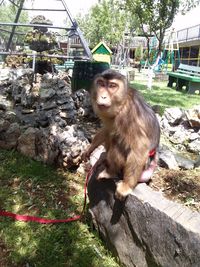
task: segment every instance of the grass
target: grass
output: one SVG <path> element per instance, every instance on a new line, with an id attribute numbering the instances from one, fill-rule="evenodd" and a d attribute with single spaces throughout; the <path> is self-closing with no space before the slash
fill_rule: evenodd
<path id="1" fill-rule="evenodd" d="M 118 263 L 110 255 L 94 232 L 90 231 L 89 227 L 85 222 L 81 221 L 64 224 L 47 225 L 30 222 L 26 223 L 24 222 L 14 221 L 10 218 L 0 217 L 0 267 L 20 267 L 24 266 L 37 267 L 59 267 L 63 266 L 70 267 L 119 267 Z M 53 168 L 27 158 L 14 151 L 8 151 L 0 150 L 0 159 L 1 163 L 0 170 L 0 209 L 4 209 L 16 213 L 34 215 L 55 219 L 70 217 L 81 212 L 83 203 L 83 186 L 85 178 L 74 174 Z"/>
<path id="2" fill-rule="evenodd" d="M 148 83 L 144 81 L 133 81 L 132 83 L 131 81 L 131 86 L 139 90 L 142 94 L 147 102 L 151 105 L 160 105 L 161 110 L 161 114 L 166 108 L 173 107 L 177 107 L 185 109 L 188 109 L 200 103 L 200 96 L 198 95 L 188 94 L 184 92 L 177 91 L 173 88 L 166 87 L 167 81 L 163 82 L 154 82 L 151 90 L 148 90 L 146 84 Z"/>

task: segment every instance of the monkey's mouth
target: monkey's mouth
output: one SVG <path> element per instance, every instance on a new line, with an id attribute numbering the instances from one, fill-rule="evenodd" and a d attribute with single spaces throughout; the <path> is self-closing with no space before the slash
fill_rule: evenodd
<path id="1" fill-rule="evenodd" d="M 98 104 L 97 105 L 99 110 L 104 111 L 108 110 L 110 107 L 110 105 Z"/>

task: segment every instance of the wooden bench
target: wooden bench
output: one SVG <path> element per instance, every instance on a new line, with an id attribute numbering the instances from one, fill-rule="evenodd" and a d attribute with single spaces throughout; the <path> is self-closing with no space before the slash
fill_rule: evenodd
<path id="1" fill-rule="evenodd" d="M 185 64 L 180 64 L 177 70 L 174 72 L 171 71 L 167 73 L 169 77 L 168 82 L 168 87 L 173 87 L 173 83 L 176 83 L 176 89 L 178 90 L 182 90 L 182 86 L 186 86 L 186 89 L 187 93 L 195 93 L 195 91 L 199 91 L 199 95 L 200 93 L 200 67 L 187 65 Z"/>

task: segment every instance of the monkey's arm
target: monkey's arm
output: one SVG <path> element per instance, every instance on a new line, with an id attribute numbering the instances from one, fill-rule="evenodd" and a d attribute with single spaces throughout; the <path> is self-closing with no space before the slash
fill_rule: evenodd
<path id="1" fill-rule="evenodd" d="M 99 146 L 103 144 L 104 144 L 104 143 L 106 139 L 106 132 L 104 128 L 103 128 L 99 130 L 94 137 L 92 141 L 92 142 L 87 150 L 83 155 L 83 160 L 87 160 L 92 152 Z"/>

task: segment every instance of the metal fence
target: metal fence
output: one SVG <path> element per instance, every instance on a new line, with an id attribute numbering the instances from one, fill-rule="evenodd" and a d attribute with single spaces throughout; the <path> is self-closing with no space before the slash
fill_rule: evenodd
<path id="1" fill-rule="evenodd" d="M 179 44 L 181 42 L 186 42 L 194 40 L 200 40 L 200 24 L 198 25 L 184 29 L 177 31 L 177 36 Z"/>

